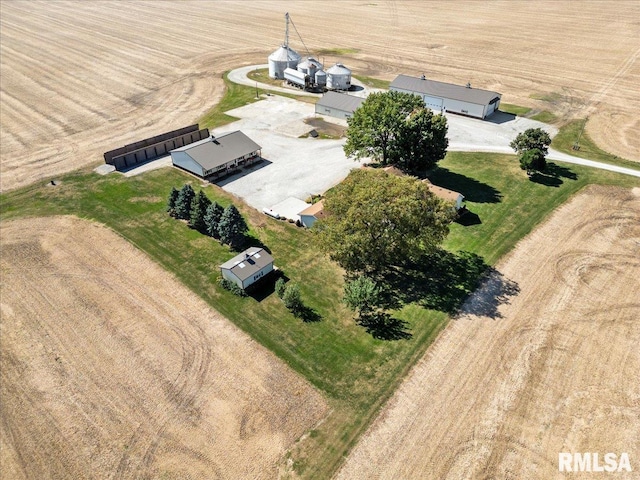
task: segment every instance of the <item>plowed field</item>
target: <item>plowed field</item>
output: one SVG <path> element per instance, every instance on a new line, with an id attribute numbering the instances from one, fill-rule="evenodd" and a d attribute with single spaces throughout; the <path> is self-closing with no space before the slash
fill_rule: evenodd
<path id="1" fill-rule="evenodd" d="M 296 440 L 323 418 L 328 409 L 321 395 L 271 354 L 219 315 L 130 244 L 106 228 L 70 217 L 12 221 L 3 225 L 0 234 L 1 311 L 0 458 L 3 479 L 184 478 L 274 478 L 283 455 Z"/>
<path id="2" fill-rule="evenodd" d="M 502 275 L 491 278 L 466 304 L 464 313 L 452 322 L 410 374 L 348 459 L 337 478 L 346 479 L 516 479 L 593 478 L 594 473 L 559 474 L 558 453 L 590 452 L 628 454 L 634 471 L 608 474 L 617 479 L 637 479 L 640 457 L 640 384 L 637 377 L 640 370 L 640 189 L 629 190 L 591 187 L 557 210 L 547 222 L 520 243 L 497 268 Z M 519 291 L 509 302 L 494 305 L 506 282 L 512 291 Z"/>
<path id="3" fill-rule="evenodd" d="M 305 56 L 307 47 L 330 65 L 340 60 L 356 73 L 393 79 L 397 73 L 426 74 L 429 78 L 496 90 L 504 94 L 503 101 L 553 111 L 569 118 L 591 116 L 587 130 L 601 147 L 618 155 L 640 161 L 640 137 L 634 133 L 640 128 L 640 72 L 638 39 L 640 35 L 640 3 L 634 1 L 439 2 L 435 1 L 334 2 L 288 1 L 126 1 L 11 1 L 3 1 L 0 13 L 0 145 L 1 191 L 7 190 L 86 165 L 102 162 L 102 152 L 140 139 L 189 124 L 219 100 L 223 91 L 222 72 L 240 65 L 266 63 L 267 57 L 284 39 L 284 12 L 289 11 L 305 45 L 291 27 L 291 45 Z"/>

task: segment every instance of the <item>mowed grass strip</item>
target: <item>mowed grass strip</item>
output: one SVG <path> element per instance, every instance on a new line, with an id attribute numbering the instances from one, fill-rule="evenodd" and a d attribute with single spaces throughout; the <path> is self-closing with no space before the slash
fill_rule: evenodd
<path id="1" fill-rule="evenodd" d="M 224 206 L 234 202 L 248 221 L 252 235 L 272 251 L 277 266 L 301 287 L 304 303 L 320 317 L 320 321 L 306 323 L 292 316 L 274 294 L 262 300 L 237 297 L 218 287 L 219 265 L 235 254 L 216 241 L 189 229 L 186 224 L 169 217 L 164 210 L 169 189 L 191 182 L 197 191 L 201 186 L 200 182 L 176 169 L 166 168 L 130 178 L 115 174 L 102 177 L 87 170 L 62 177 L 58 186 L 39 184 L 0 196 L 2 222 L 16 217 L 70 214 L 104 223 L 145 252 L 216 309 L 278 356 L 326 394 L 334 410 L 328 419 L 292 450 L 293 467 L 305 478 L 329 478 L 406 373 L 446 324 L 447 314 L 409 304 L 393 315 L 407 323 L 411 338 L 397 341 L 376 340 L 354 322 L 351 314 L 341 303 L 343 281 L 340 269 L 316 250 L 311 232 L 271 219 L 248 207 L 215 186 L 203 187 L 208 196 Z M 471 251 L 484 257 L 487 263 L 493 264 L 566 199 L 587 184 L 598 183 L 637 187 L 638 179 L 576 166 L 557 167 L 558 174 L 537 182 L 529 180 L 519 167 L 516 156 L 457 152 L 448 155 L 432 178 L 434 183 L 463 192 L 473 220 L 466 225 L 453 224 L 445 246 L 452 251 Z"/>

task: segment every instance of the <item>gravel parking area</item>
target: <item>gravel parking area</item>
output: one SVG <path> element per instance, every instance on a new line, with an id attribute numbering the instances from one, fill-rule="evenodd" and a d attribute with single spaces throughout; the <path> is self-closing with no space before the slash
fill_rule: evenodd
<path id="1" fill-rule="evenodd" d="M 322 193 L 343 179 L 351 169 L 360 167 L 361 163 L 345 157 L 342 147 L 344 140 L 333 140 L 313 138 L 297 138 L 313 129 L 302 120 L 314 116 L 314 105 L 279 96 L 267 96 L 264 100 L 232 110 L 226 113 L 242 119 L 213 131 L 217 135 L 230 131 L 241 130 L 262 147 L 263 162 L 250 170 L 217 182 L 223 189 L 238 196 L 256 209 L 269 208 L 290 197 L 303 200 L 313 194 Z"/>

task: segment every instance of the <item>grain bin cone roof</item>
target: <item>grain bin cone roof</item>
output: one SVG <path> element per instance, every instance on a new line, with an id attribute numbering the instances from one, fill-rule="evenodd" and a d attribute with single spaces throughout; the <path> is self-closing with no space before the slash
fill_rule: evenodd
<path id="1" fill-rule="evenodd" d="M 341 63 L 337 63 L 326 71 L 328 74 L 335 75 L 349 75 L 351 74 L 351 70 L 346 67 L 342 64 Z"/>
<path id="2" fill-rule="evenodd" d="M 283 45 L 271 54 L 268 58 L 269 60 L 279 62 L 298 62 L 301 57 L 298 53 L 289 47 Z"/>
<path id="3" fill-rule="evenodd" d="M 311 66 L 315 67 L 317 69 L 322 69 L 323 65 L 317 60 L 311 57 L 309 57 L 304 61 L 302 62 L 298 65 L 304 68 Z"/>

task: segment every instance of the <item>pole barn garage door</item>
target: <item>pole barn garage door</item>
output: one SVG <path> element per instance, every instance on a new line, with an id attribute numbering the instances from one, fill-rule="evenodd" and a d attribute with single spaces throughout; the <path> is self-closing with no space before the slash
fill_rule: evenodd
<path id="1" fill-rule="evenodd" d="M 425 96 L 423 97 L 426 107 L 427 107 L 433 110 L 442 111 L 443 103 L 443 99 L 438 97 Z"/>

